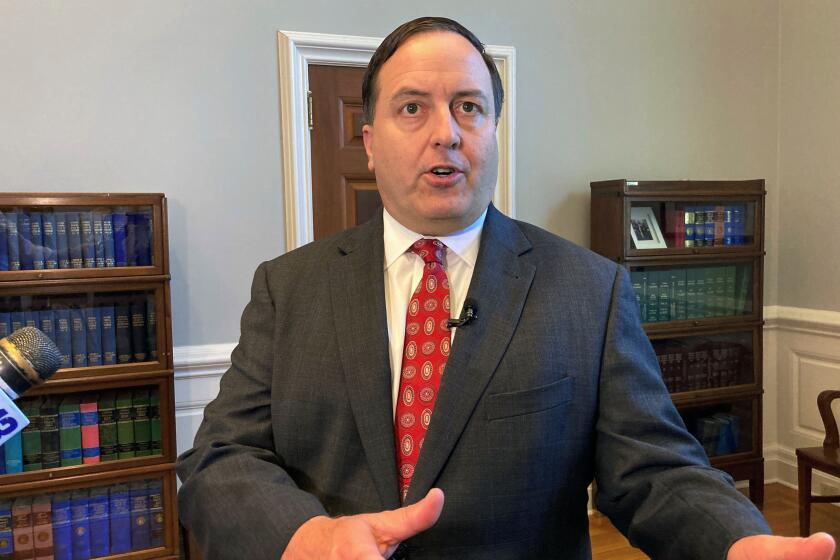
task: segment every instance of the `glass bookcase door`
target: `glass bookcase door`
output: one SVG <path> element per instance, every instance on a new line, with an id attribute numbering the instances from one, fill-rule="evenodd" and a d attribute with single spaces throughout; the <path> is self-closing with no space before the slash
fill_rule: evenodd
<path id="1" fill-rule="evenodd" d="M 655 339 L 651 341 L 658 360 L 664 381 L 669 391 L 674 394 L 739 386 L 748 386 L 757 384 L 756 366 L 754 362 L 756 333 L 754 329 L 724 333 L 711 333 Z"/>
<path id="2" fill-rule="evenodd" d="M 708 201 L 665 201 L 631 200 L 629 212 L 629 249 L 637 251 L 687 249 L 755 247 L 757 239 L 757 214 L 759 206 L 756 202 Z"/>
<path id="3" fill-rule="evenodd" d="M 648 323 L 719 318 L 741 318 L 754 314 L 754 261 L 682 265 L 630 266 L 631 283 L 638 303 L 642 322 Z"/>
<path id="4" fill-rule="evenodd" d="M 751 397 L 722 403 L 693 406 L 681 408 L 679 412 L 688 430 L 699 441 L 710 458 L 721 458 L 730 455 L 752 453 L 756 452 L 755 430 L 754 421 L 757 417 L 756 400 Z"/>
<path id="5" fill-rule="evenodd" d="M 7 271 L 105 269 L 150 266 L 155 262 L 154 247 L 153 206 L 10 206 L 0 207 L 0 272 Z"/>
<path id="6" fill-rule="evenodd" d="M 61 370 L 157 362 L 163 362 L 158 352 L 158 344 L 161 339 L 161 326 L 157 319 L 157 289 L 131 291 L 99 292 L 92 291 L 68 294 L 14 295 L 0 297 L 0 337 L 4 337 L 24 326 L 38 327 L 57 345 L 62 357 Z"/>

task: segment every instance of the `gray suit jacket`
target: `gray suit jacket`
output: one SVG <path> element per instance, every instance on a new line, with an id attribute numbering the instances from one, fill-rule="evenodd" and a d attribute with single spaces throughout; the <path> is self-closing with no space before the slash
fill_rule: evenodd
<path id="1" fill-rule="evenodd" d="M 641 326 L 635 300 L 625 269 L 540 229 L 505 217 L 490 206 L 468 295 L 477 303 L 478 319 L 457 331 L 432 420 L 406 502 L 416 502 L 432 487 L 443 488 L 447 500 L 438 524 L 407 542 L 411 558 L 523 559 L 528 558 L 590 558 L 586 486 L 595 478 L 599 489 L 597 505 L 631 541 L 655 558 L 721 559 L 737 537 L 769 531 L 759 513 L 733 487 L 728 476 L 709 467 L 702 448 L 685 430 L 662 382 L 656 359 Z M 382 216 L 366 224 L 261 264 L 254 277 L 251 300 L 242 316 L 241 337 L 217 397 L 207 408 L 193 448 L 178 459 L 180 516 L 209 558 L 278 559 L 295 530 L 311 516 L 371 512 L 399 507 L 384 296 Z"/>

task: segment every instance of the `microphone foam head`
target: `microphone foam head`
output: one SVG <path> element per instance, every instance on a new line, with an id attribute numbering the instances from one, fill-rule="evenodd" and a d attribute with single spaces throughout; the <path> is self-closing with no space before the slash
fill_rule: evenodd
<path id="1" fill-rule="evenodd" d="M 61 353 L 53 341 L 39 329 L 32 327 L 23 327 L 6 337 L 6 341 L 15 346 L 20 353 L 32 366 L 34 370 L 40 374 L 41 378 L 45 380 L 53 374 L 61 366 Z"/>

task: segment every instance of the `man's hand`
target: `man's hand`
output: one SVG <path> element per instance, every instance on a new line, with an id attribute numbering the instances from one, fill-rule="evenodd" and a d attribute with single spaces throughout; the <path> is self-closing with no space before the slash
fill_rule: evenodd
<path id="1" fill-rule="evenodd" d="M 443 492 L 439 489 L 433 488 L 424 498 L 415 504 L 394 510 L 335 518 L 321 516 L 313 518 L 304 523 L 294 534 L 280 560 L 328 559 L 381 560 L 390 556 L 401 542 L 433 526 L 440 516 L 444 502 Z"/>
<path id="2" fill-rule="evenodd" d="M 727 556 L 727 560 L 831 560 L 835 549 L 834 539 L 826 533 L 816 533 L 807 538 L 791 538 L 767 535 L 760 535 L 745 537 L 737 541 L 731 546 Z"/>

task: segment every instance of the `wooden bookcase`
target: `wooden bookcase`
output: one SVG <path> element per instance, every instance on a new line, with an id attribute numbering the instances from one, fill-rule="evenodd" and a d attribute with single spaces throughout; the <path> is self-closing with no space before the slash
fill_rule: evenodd
<path id="1" fill-rule="evenodd" d="M 647 181 L 612 180 L 591 183 L 591 249 L 629 269 L 644 327 L 657 354 L 666 384 L 687 427 L 703 444 L 713 465 L 730 473 L 737 480 L 749 480 L 750 498 L 760 507 L 763 503 L 764 465 L 762 447 L 762 359 L 764 223 L 764 181 Z"/>
<path id="2" fill-rule="evenodd" d="M 18 232 L 20 270 L 0 270 L 0 320 L 35 321 L 39 329 L 53 321 L 52 338 L 69 335 L 57 330 L 69 316 L 71 330 L 80 317 L 86 330 L 84 338 L 79 332 L 70 333 L 73 343 L 70 360 L 43 385 L 26 393 L 18 402 L 68 402 L 76 396 L 97 398 L 109 392 L 133 396 L 130 422 L 124 415 L 118 448 L 122 459 L 45 468 L 52 460 L 31 471 L 0 474 L 0 501 L 49 496 L 53 501 L 59 493 L 106 488 L 110 500 L 116 500 L 125 486 L 131 488 L 129 506 L 137 511 L 129 517 L 131 528 L 129 550 L 108 548 L 108 555 L 125 559 L 177 559 L 179 555 L 175 465 L 176 451 L 166 198 L 161 194 L 0 193 L 0 219 L 4 219 L 7 258 L 12 235 L 7 225 L 14 219 L 18 225 L 40 221 L 40 240 L 37 229 Z M 62 220 L 69 247 L 64 250 L 59 234 Z M 140 438 L 133 444 L 123 442 L 125 432 Z M 143 493 L 151 510 L 143 519 Z M 143 394 L 153 399 L 149 408 L 144 408 Z M 108 331 L 106 315 L 111 317 L 115 330 Z M 115 334 L 117 342 L 106 341 L 107 331 Z M 159 433 L 153 420 L 144 419 L 159 416 Z M 95 538 L 92 526 L 88 526 L 90 536 Z M 148 542 L 143 526 L 148 524 Z M 155 395 L 160 403 L 155 411 Z M 77 215 L 79 234 L 75 233 Z"/>

